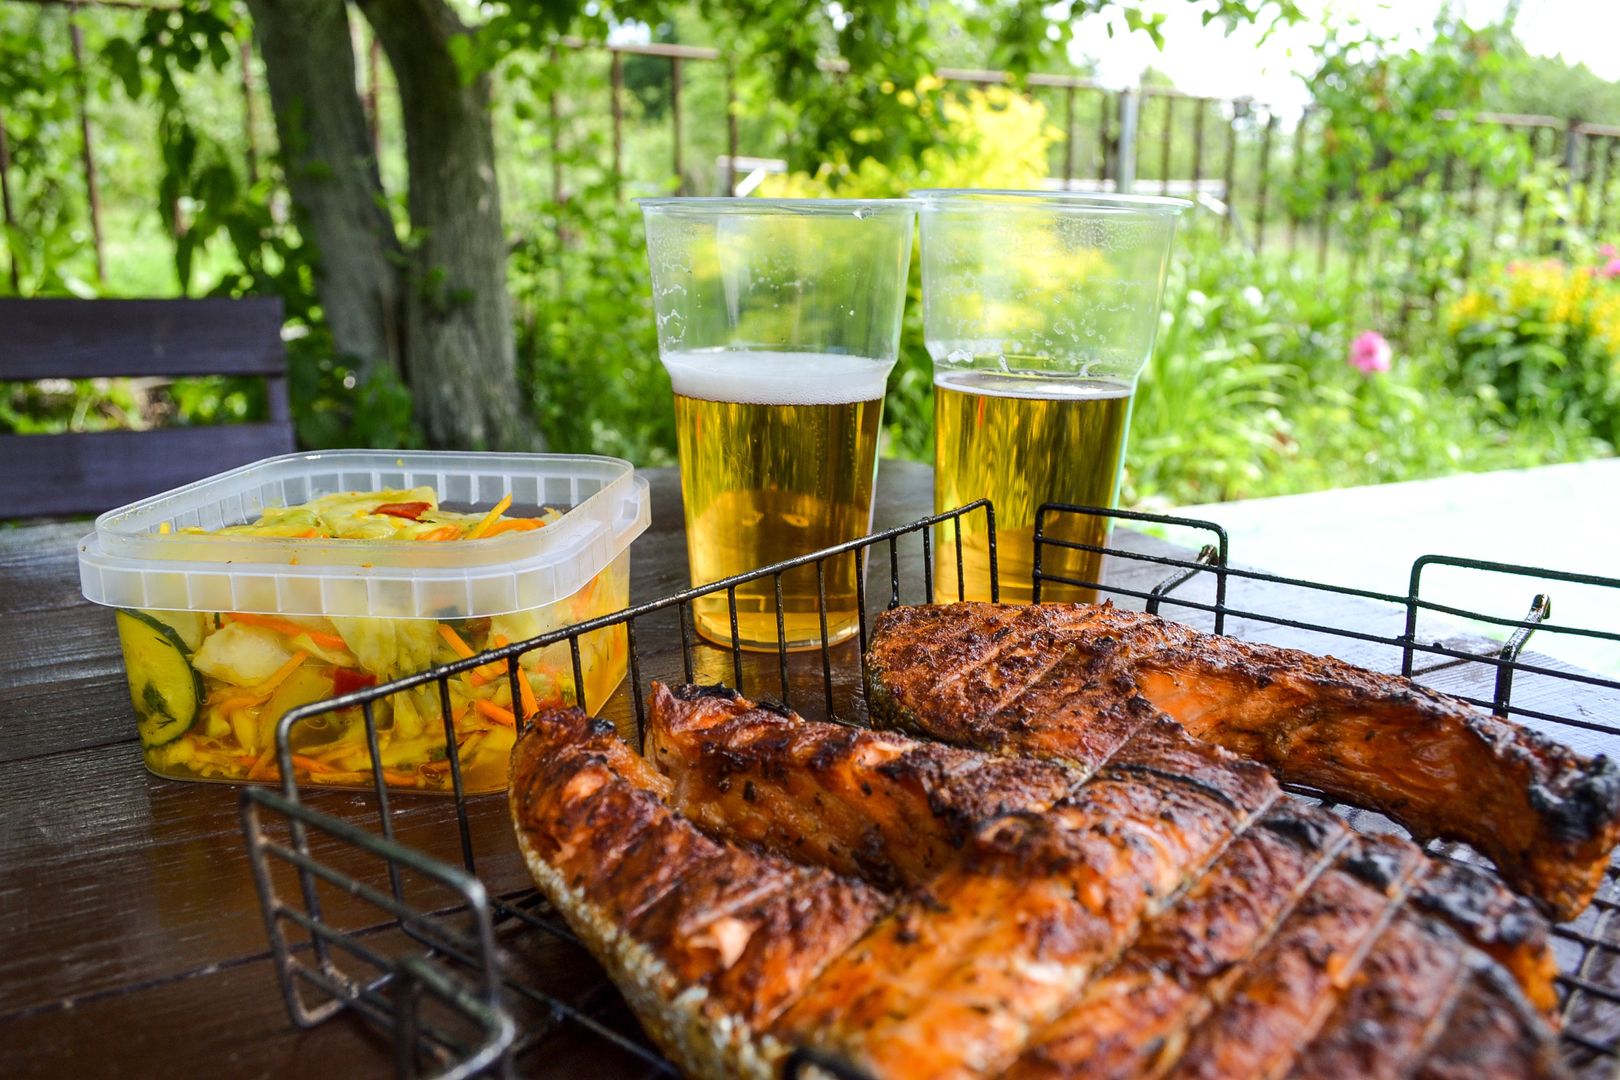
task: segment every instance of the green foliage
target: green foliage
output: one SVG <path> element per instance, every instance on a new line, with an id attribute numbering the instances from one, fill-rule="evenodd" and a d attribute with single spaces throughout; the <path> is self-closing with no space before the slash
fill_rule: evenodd
<path id="1" fill-rule="evenodd" d="M 1292 259 L 1221 243 L 1214 224 L 1196 213 L 1172 260 L 1158 345 L 1136 395 L 1124 499 L 1138 505 L 1174 506 L 1426 477 L 1460 471 L 1530 466 L 1607 452 L 1585 429 L 1543 419 L 1506 417 L 1491 402 L 1451 384 L 1452 352 L 1436 335 L 1418 335 L 1397 353 L 1392 372 L 1367 377 L 1347 365 L 1349 341 L 1363 329 L 1390 329 L 1376 313 L 1395 305 L 1367 294 L 1364 284 L 1341 271 L 1319 275 Z"/>
<path id="2" fill-rule="evenodd" d="M 8 175 L 18 225 L 3 235 L 24 296 L 40 292 L 88 295 L 94 266 L 77 257 L 90 239 L 82 172 L 75 170 L 72 151 L 80 145 L 74 103 L 77 97 L 64 11 L 0 5 L 0 118 L 4 121 L 12 163 Z M 10 291 L 9 276 L 0 275 L 0 294 Z"/>
<path id="3" fill-rule="evenodd" d="M 1620 443 L 1620 260 L 1614 260 L 1612 245 L 1603 252 L 1572 261 L 1555 259 L 1509 263 L 1494 268 L 1448 308 L 1446 322 L 1458 358 L 1448 377 L 1453 386 L 1499 408 L 1510 420 L 1521 423 L 1538 422 L 1591 431 L 1612 443 Z"/>
<path id="4" fill-rule="evenodd" d="M 1516 41 L 1504 49 L 1504 77 L 1492 82 L 1485 92 L 1482 103 L 1486 109 L 1509 113 L 1547 115 L 1560 118 L 1574 118 L 1595 123 L 1620 124 L 1620 84 L 1604 79 L 1582 64 L 1571 65 L 1560 58 L 1529 55 Z"/>
<path id="5" fill-rule="evenodd" d="M 383 370 L 366 377 L 334 357 L 330 341 L 320 332 L 316 341 L 301 338 L 289 343 L 289 393 L 301 443 L 313 449 L 355 447 L 394 449 L 421 446 L 423 439 L 412 417 L 412 400 L 409 390 Z"/>
<path id="6" fill-rule="evenodd" d="M 1326 44 L 1310 132 L 1327 125 L 1323 151 L 1308 150 L 1295 185 L 1287 128 L 1275 133 L 1272 196 L 1301 218 L 1335 207 L 1328 270 L 1283 252 L 1278 228 L 1260 254 L 1208 221 L 1189 223 L 1173 260 L 1158 348 L 1137 393 L 1125 497 L 1134 504 L 1182 504 L 1552 461 L 1607 451 L 1595 337 L 1530 306 L 1496 303 L 1488 317 L 1452 326 L 1451 298 L 1506 285 L 1506 269 L 1484 271 L 1497 250 L 1594 250 L 1584 225 L 1593 199 L 1549 161 L 1534 162 L 1522 136 L 1468 123 L 1476 109 L 1567 110 L 1503 98 L 1504 88 L 1563 94 L 1543 72 L 1530 79 L 1511 41 L 1443 19 L 1431 48 L 1396 51 L 1350 27 Z M 616 453 L 650 466 L 674 460 L 668 381 L 657 358 L 639 210 L 625 196 L 674 190 L 668 60 L 627 58 L 623 192 L 609 174 L 607 57 L 550 48 L 557 32 L 600 38 L 620 19 L 644 20 L 659 40 L 721 45 L 734 64 L 743 150 L 786 157 L 800 170 L 761 193 L 882 196 L 919 186 L 1033 186 L 1063 164 L 1048 110 L 1063 104 L 1050 90 L 952 93 L 932 76 L 934 65 L 1061 69 L 1070 18 L 1103 5 L 1093 0 L 1064 5 L 785 5 L 746 0 L 696 5 L 633 1 L 600 7 L 515 0 L 482 7 L 483 28 L 458 46 L 467 73 L 493 69 L 518 352 L 538 425 L 559 451 Z M 109 292 L 276 293 L 288 303 L 293 406 L 304 444 L 398 446 L 416 442 L 409 393 L 389 380 L 364 380 L 334 355 L 315 296 L 312 253 L 291 223 L 274 172 L 248 177 L 237 82 L 246 26 L 226 0 L 208 0 L 176 13 L 81 12 L 92 61 L 86 88 L 107 137 L 98 151 L 109 208 Z M 94 293 L 65 12 L 0 4 L 0 103 L 15 160 L 10 175 L 24 225 L 13 238 L 25 294 Z M 0 390 L 0 429 L 61 430 L 156 422 L 213 422 L 263 415 L 258 387 L 198 379 L 143 398 L 125 384 L 56 384 Z M 932 451 L 932 389 L 915 274 L 885 413 L 884 453 L 928 460 Z M 682 78 L 686 191 L 712 191 L 715 158 L 726 150 L 724 65 L 686 63 Z M 1139 177 L 1159 178 L 1159 134 L 1173 125 L 1170 177 L 1189 176 L 1193 110 L 1158 100 L 1143 103 Z M 1344 362 L 1350 338 L 1369 327 L 1397 340 L 1395 370 L 1365 377 Z M 1252 212 L 1258 123 L 1239 121 L 1236 207 Z M 1206 7 L 1213 19 L 1273 19 L 1294 7 L 1231 1 Z M 1080 99 L 1078 169 L 1094 167 L 1094 99 Z M 1211 111 L 1203 164 L 1207 176 L 1221 159 L 1224 128 Z M 402 177 L 398 140 L 384 145 L 383 176 Z M 384 73 L 383 131 L 400 131 Z M 1136 24 L 1151 36 L 1159 23 L 1138 10 Z M 835 79 L 822 66 L 836 58 L 851 68 Z M 553 190 L 551 156 L 559 158 L 562 192 Z M 1483 194 L 1460 202 L 1471 181 Z"/>

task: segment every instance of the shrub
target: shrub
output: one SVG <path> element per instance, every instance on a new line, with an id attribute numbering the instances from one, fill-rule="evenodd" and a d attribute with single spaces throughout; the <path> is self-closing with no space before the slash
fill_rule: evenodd
<path id="1" fill-rule="evenodd" d="M 1552 422 L 1584 427 L 1612 443 L 1620 438 L 1620 261 L 1608 245 L 1594 259 L 1511 262 L 1494 267 L 1447 308 L 1446 325 L 1458 358 L 1450 382 L 1459 389 L 1494 405 L 1516 420 Z"/>

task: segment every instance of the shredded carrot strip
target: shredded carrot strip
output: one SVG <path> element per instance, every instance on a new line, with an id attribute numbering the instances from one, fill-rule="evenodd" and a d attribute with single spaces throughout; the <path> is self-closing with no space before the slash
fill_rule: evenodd
<path id="1" fill-rule="evenodd" d="M 475 702 L 476 708 L 482 715 L 491 720 L 510 727 L 516 728 L 516 717 L 511 711 L 503 708 L 491 702 L 480 699 Z"/>
<path id="2" fill-rule="evenodd" d="M 323 535 L 320 530 L 313 528 L 309 528 L 298 534 L 296 538 L 316 538 Z"/>
<path id="3" fill-rule="evenodd" d="M 470 675 L 469 680 L 474 686 L 482 686 L 502 676 L 506 670 L 507 665 L 505 661 L 497 660 L 478 668 Z M 495 635 L 489 642 L 491 648 L 500 648 L 509 644 L 508 639 L 503 635 Z"/>
<path id="4" fill-rule="evenodd" d="M 513 500 L 511 493 L 507 493 L 466 535 L 466 539 L 476 539 L 484 535 L 487 531 L 511 505 Z"/>
<path id="5" fill-rule="evenodd" d="M 546 523 L 540 519 L 530 518 L 510 518 L 495 522 L 481 535 L 485 538 L 512 532 L 527 531 L 532 531 L 543 527 Z"/>
<path id="6" fill-rule="evenodd" d="M 539 705 L 532 687 L 529 682 L 527 673 L 520 671 L 518 679 L 522 706 L 525 718 L 531 718 L 537 715 L 539 711 Z"/>
<path id="7" fill-rule="evenodd" d="M 475 655 L 473 651 L 454 629 L 445 623 L 438 623 L 438 631 L 441 637 L 457 655 L 464 659 L 469 658 Z"/>
<path id="8" fill-rule="evenodd" d="M 251 780 L 261 779 L 266 775 L 267 767 L 271 762 L 274 751 L 274 747 L 267 747 L 252 764 L 247 774 L 247 778 Z"/>
<path id="9" fill-rule="evenodd" d="M 328 773 L 336 771 L 332 766 L 313 758 L 303 755 L 293 754 L 292 761 L 295 765 L 303 768 L 313 773 Z"/>
<path id="10" fill-rule="evenodd" d="M 310 654 L 301 650 L 296 652 L 279 668 L 266 679 L 250 688 L 252 692 L 265 698 L 271 694 L 301 665 L 308 659 Z"/>
<path id="11" fill-rule="evenodd" d="M 289 637 L 307 636 L 311 642 L 319 646 L 336 650 L 347 650 L 346 641 L 339 635 L 310 629 L 286 619 L 270 615 L 251 613 L 230 613 L 225 617 L 229 620 L 273 630 Z"/>
<path id="12" fill-rule="evenodd" d="M 461 527 L 452 523 L 440 527 L 417 537 L 418 541 L 445 541 L 457 539 L 461 536 Z"/>

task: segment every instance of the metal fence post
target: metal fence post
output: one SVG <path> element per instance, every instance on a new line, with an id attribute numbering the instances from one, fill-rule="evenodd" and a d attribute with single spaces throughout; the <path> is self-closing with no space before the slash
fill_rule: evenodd
<path id="1" fill-rule="evenodd" d="M 1136 163 L 1136 142 L 1140 103 L 1140 94 L 1136 89 L 1128 88 L 1121 91 L 1119 97 L 1119 117 L 1120 125 L 1116 177 L 1116 190 L 1121 193 L 1129 193 L 1134 186 Z"/>
<path id="2" fill-rule="evenodd" d="M 253 58 L 252 40 L 249 36 L 243 38 L 239 50 L 239 61 L 241 68 L 241 84 L 244 108 L 244 128 L 248 175 L 251 182 L 256 184 L 259 179 L 259 157 L 256 132 L 257 116 L 252 68 Z"/>
<path id="3" fill-rule="evenodd" d="M 677 194 L 684 194 L 685 184 L 682 142 L 682 108 L 681 104 L 682 60 L 679 55 L 670 56 L 670 95 L 673 141 L 673 167 L 677 181 Z"/>
<path id="4" fill-rule="evenodd" d="M 1248 114 L 1249 101 L 1246 97 L 1233 100 L 1233 115 L 1228 124 L 1228 133 L 1224 174 L 1224 186 L 1223 199 L 1227 208 L 1222 227 L 1224 237 L 1230 235 L 1232 224 L 1236 214 L 1235 173 L 1239 119 Z"/>
<path id="5" fill-rule="evenodd" d="M 11 246 L 13 232 L 16 226 L 8 176 L 10 163 L 9 148 L 2 115 L 0 115 L 0 212 L 3 216 L 9 267 L 9 276 L 13 293 L 20 293 L 20 276 L 16 252 Z"/>
<path id="6" fill-rule="evenodd" d="M 99 185 L 94 159 L 92 126 L 88 114 L 88 88 L 84 73 L 82 30 L 77 19 L 79 5 L 76 1 L 69 6 L 68 23 L 77 97 L 82 146 L 82 161 L 85 174 L 97 278 L 98 282 L 105 282 L 105 267 Z"/>
<path id="7" fill-rule="evenodd" d="M 1164 95 L 1163 121 L 1164 125 L 1161 142 L 1160 169 L 1161 173 L 1160 180 L 1161 195 L 1168 195 L 1170 191 L 1170 178 L 1172 133 L 1175 99 L 1173 95 Z"/>
<path id="8" fill-rule="evenodd" d="M 1204 155 L 1205 123 L 1208 103 L 1208 99 L 1200 98 L 1195 101 L 1194 124 L 1194 138 L 1192 176 L 1194 189 L 1193 197 L 1196 202 L 1201 191 L 1202 174 Z"/>
<path id="9" fill-rule="evenodd" d="M 1274 132 L 1278 123 L 1276 115 L 1268 109 L 1267 119 L 1261 133 L 1256 218 L 1256 229 L 1255 250 L 1260 251 L 1264 245 L 1267 210 L 1267 199 L 1269 187 L 1269 162 Z"/>
<path id="10" fill-rule="evenodd" d="M 1068 189 L 1073 179 L 1075 162 L 1074 129 L 1075 88 L 1072 82 L 1065 86 L 1065 126 L 1064 173 L 1065 189 Z"/>
<path id="11" fill-rule="evenodd" d="M 1571 201 L 1574 221 L 1578 226 L 1584 213 L 1584 207 L 1576 202 L 1579 166 L 1581 162 L 1581 143 L 1580 122 L 1578 118 L 1569 118 L 1565 126 L 1563 149 L 1563 164 L 1566 174 L 1566 191 Z M 1555 250 L 1562 250 L 1563 244 L 1561 236 L 1555 244 Z"/>
<path id="12" fill-rule="evenodd" d="M 1292 178 L 1293 190 L 1286 195 L 1289 225 L 1288 232 L 1288 250 L 1290 257 L 1296 253 L 1298 233 L 1301 222 L 1297 209 L 1300 188 L 1303 182 L 1303 173 L 1306 127 L 1311 115 L 1311 107 L 1306 105 L 1297 122 L 1293 149 Z"/>
<path id="13" fill-rule="evenodd" d="M 739 139 L 737 113 L 737 101 L 735 89 L 735 76 L 733 66 L 728 62 L 725 66 L 725 103 L 727 130 L 727 165 L 725 171 L 725 186 L 724 195 L 732 197 L 735 193 L 736 163 Z"/>
<path id="14" fill-rule="evenodd" d="M 610 52 L 610 107 L 612 130 L 612 173 L 616 199 L 622 202 L 623 198 L 622 148 L 623 138 L 623 74 L 622 53 L 613 48 Z"/>
<path id="15" fill-rule="evenodd" d="M 547 97 L 548 138 L 550 145 L 551 200 L 558 205 L 564 202 L 560 104 L 555 77 Z M 554 45 L 549 51 L 549 61 L 553 76 L 560 75 L 560 53 Z"/>
<path id="16" fill-rule="evenodd" d="M 1110 178 L 1112 161 L 1115 157 L 1113 145 L 1110 136 L 1110 122 L 1111 112 L 1108 90 L 1101 90 L 1099 98 L 1099 119 L 1098 123 L 1099 141 L 1099 153 L 1098 178 L 1100 182 L 1104 182 Z"/>

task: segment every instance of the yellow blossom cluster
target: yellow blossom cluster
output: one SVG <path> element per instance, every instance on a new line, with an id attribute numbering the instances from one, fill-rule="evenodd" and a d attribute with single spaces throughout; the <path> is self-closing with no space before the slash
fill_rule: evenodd
<path id="1" fill-rule="evenodd" d="M 1607 273 L 1604 265 L 1573 265 L 1554 258 L 1527 262 L 1513 262 L 1497 268 L 1446 308 L 1446 325 L 1452 334 L 1483 323 L 1517 323 L 1531 319 L 1563 337 L 1583 339 L 1608 355 L 1620 376 L 1620 279 Z"/>

